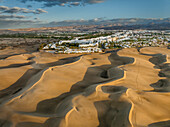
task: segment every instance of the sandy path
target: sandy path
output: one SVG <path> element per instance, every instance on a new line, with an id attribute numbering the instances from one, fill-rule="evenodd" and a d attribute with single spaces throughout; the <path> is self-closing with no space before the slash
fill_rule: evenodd
<path id="1" fill-rule="evenodd" d="M 150 57 L 148 61 L 153 64 L 153 69 L 157 70 L 158 72 L 157 76 L 159 81 L 155 84 L 155 83 L 150 84 L 150 86 L 154 88 L 154 90 L 141 91 L 130 89 L 128 89 L 127 93 L 128 99 L 129 97 L 132 104 L 132 108 L 129 115 L 130 121 L 132 125 L 132 126 L 136 127 L 141 126 L 145 126 L 149 125 L 149 126 L 153 125 L 156 127 L 158 121 L 158 126 L 160 121 L 165 121 L 170 119 L 170 112 L 169 105 L 170 107 L 169 93 L 159 93 L 159 91 L 161 92 L 165 91 L 167 92 L 169 88 L 169 81 L 167 73 L 169 73 L 169 66 L 167 65 L 168 59 L 168 53 L 165 49 L 163 52 L 161 52 L 162 50 L 158 52 L 157 50 L 153 52 L 152 51 L 152 47 L 151 49 L 145 48 L 141 50 L 140 51 L 141 55 L 150 56 Z M 167 124 L 164 126 L 169 126 L 168 122 L 164 122 Z M 161 76 L 160 73 L 161 72 L 165 76 Z M 166 77 L 168 79 L 162 79 L 162 77 Z M 162 70 L 163 69 L 166 68 L 166 72 L 164 69 L 163 73 Z M 166 53 L 166 55 L 164 54 L 160 54 L 162 53 Z M 152 123 L 157 123 L 155 124 L 150 124 Z M 156 92 L 151 92 L 154 91 Z"/>

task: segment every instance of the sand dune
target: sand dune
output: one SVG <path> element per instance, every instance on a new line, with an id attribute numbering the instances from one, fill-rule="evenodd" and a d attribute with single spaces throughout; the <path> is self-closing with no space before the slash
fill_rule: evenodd
<path id="1" fill-rule="evenodd" d="M 28 54 L 23 54 L 21 53 L 10 55 L 1 54 L 6 58 L 0 61 L 0 76 L 2 77 L 0 80 L 1 85 L 0 88 L 0 126 L 5 127 L 88 127 L 148 127 L 162 127 L 162 125 L 170 126 L 170 98 L 170 83 L 169 50 L 164 48 L 155 48 L 143 48 L 139 50 L 135 49 L 125 49 L 98 54 L 79 55 L 73 54 L 69 55 L 63 54 L 36 53 Z"/>

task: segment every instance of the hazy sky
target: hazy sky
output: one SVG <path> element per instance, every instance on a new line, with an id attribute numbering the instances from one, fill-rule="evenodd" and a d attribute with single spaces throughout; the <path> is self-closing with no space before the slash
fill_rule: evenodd
<path id="1" fill-rule="evenodd" d="M 43 23 L 56 22 L 68 20 L 90 20 L 100 18 L 104 19 L 125 18 L 169 18 L 170 16 L 170 0 L 0 0 L 0 28 L 4 28 L 8 27 L 8 21 L 10 24 L 9 28 L 18 26 L 22 27 L 24 26 L 20 24 L 38 23 Z"/>

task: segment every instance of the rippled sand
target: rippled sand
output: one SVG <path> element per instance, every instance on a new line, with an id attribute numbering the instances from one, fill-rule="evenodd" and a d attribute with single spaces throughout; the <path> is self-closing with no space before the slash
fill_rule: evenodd
<path id="1" fill-rule="evenodd" d="M 8 51 L 6 55 L 4 50 L 0 52 L 0 113 L 0 126 L 5 127 L 98 127 L 96 126 L 105 127 L 159 127 L 170 126 L 170 62 L 170 53 L 169 49 L 156 47 L 148 47 L 150 48 L 134 49 L 135 48 L 129 49 L 116 50 L 105 53 L 84 55 L 76 54 L 67 55 L 65 54 L 52 54 L 39 52 L 30 54 L 27 54 L 22 51 Z"/>

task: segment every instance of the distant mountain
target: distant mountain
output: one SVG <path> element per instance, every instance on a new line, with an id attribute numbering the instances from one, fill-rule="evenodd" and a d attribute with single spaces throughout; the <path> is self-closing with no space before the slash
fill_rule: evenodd
<path id="1" fill-rule="evenodd" d="M 102 27 L 98 26 L 98 29 L 113 30 L 131 30 L 140 29 L 155 30 L 170 30 L 170 23 L 150 23 L 146 24 L 132 24 L 128 25 L 114 26 L 106 26 Z"/>
<path id="2" fill-rule="evenodd" d="M 170 23 L 170 18 L 164 18 L 156 19 L 152 18 L 148 19 L 144 18 L 132 18 L 112 19 L 96 18 L 95 19 L 85 20 L 68 20 L 57 22 L 51 22 L 44 24 L 39 25 L 41 26 L 48 27 L 65 26 L 69 26 L 86 25 L 105 25 L 103 26 L 110 25 L 118 26 L 131 25 L 140 25 L 155 24 Z"/>
<path id="3" fill-rule="evenodd" d="M 0 30 L 0 33 L 20 32 L 26 32 L 37 31 L 37 32 L 53 30 L 64 31 L 84 31 L 96 29 L 115 30 L 121 29 L 119 30 L 126 29 L 140 29 L 159 30 L 170 30 L 170 18 L 162 18 L 158 19 L 152 18 L 135 18 L 109 19 L 99 18 L 95 18 L 97 19 L 85 20 L 67 20 L 59 22 L 52 22 L 41 24 L 37 24 L 35 27 L 35 28 L 14 29 L 8 29 Z"/>

